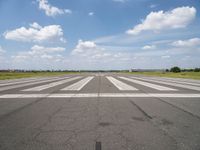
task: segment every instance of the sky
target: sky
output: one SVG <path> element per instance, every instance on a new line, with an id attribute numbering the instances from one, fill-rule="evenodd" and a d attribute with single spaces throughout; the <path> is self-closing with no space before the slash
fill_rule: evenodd
<path id="1" fill-rule="evenodd" d="M 105 0 L 19 0 L 0 0 L 0 69 L 52 70 L 65 69 L 72 70 L 88 70 L 133 69 L 164 69 L 176 66 L 183 68 L 191 68 L 200 67 L 200 0 Z"/>

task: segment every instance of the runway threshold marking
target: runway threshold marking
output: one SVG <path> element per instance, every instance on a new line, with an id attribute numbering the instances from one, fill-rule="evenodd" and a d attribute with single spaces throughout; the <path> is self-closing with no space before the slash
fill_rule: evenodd
<path id="1" fill-rule="evenodd" d="M 134 87 L 122 82 L 123 81 L 120 81 L 110 76 L 105 77 L 115 86 L 120 90 L 123 91 L 128 90 L 132 91 L 135 90 L 139 90 Z"/>
<path id="2" fill-rule="evenodd" d="M 131 97 L 134 98 L 148 98 L 152 97 L 161 98 L 200 98 L 200 94 L 171 94 L 147 93 L 80 93 L 78 94 L 74 93 L 66 94 L 54 93 L 52 94 L 6 94 L 0 95 L 0 99 L 24 98 L 99 98 L 97 97 L 104 98 L 108 97 L 115 98 Z"/>
<path id="3" fill-rule="evenodd" d="M 176 80 L 172 79 L 174 80 L 170 79 L 156 78 L 152 78 L 154 77 L 150 78 L 151 79 L 159 81 L 171 82 L 174 83 L 187 84 L 194 86 L 200 86 L 200 83 L 192 83 L 194 82 L 190 83 L 189 84 L 189 80 L 188 82 Z M 149 78 L 145 78 L 143 79 L 147 79 Z"/>
<path id="4" fill-rule="evenodd" d="M 0 91 L 3 91 L 12 89 L 19 88 L 32 85 L 43 83 L 47 82 L 51 82 L 60 80 L 65 79 L 70 77 L 61 77 L 63 78 L 50 79 L 46 80 L 38 81 L 27 83 L 21 84 L 13 85 L 2 87 L 0 87 Z"/>
<path id="5" fill-rule="evenodd" d="M 23 90 L 21 91 L 41 91 L 49 88 L 63 84 L 71 81 L 76 80 L 82 78 L 79 76 L 77 77 L 75 77 L 63 80 L 55 82 L 49 83 L 44 85 L 38 86 L 31 88 Z"/>
<path id="6" fill-rule="evenodd" d="M 193 90 L 200 91 L 200 87 L 190 85 L 186 85 L 177 83 L 172 83 L 165 81 L 159 81 L 155 79 L 147 79 L 135 77 L 130 77 L 132 78 L 141 80 L 145 81 L 149 81 L 158 83 L 168 85 L 182 88 L 189 89 Z"/>
<path id="7" fill-rule="evenodd" d="M 177 89 L 175 89 L 167 87 L 154 84 L 142 81 L 128 78 L 124 77 L 118 77 L 120 78 L 134 83 L 142 85 L 147 87 L 161 91 L 177 91 Z"/>
<path id="8" fill-rule="evenodd" d="M 71 91 L 72 90 L 78 91 L 82 89 L 85 85 L 91 81 L 94 77 L 90 76 L 90 77 L 85 78 L 77 82 L 62 89 L 61 88 L 62 91 L 69 90 Z"/>
<path id="9" fill-rule="evenodd" d="M 16 81 L 5 83 L 0 83 L 0 86 L 6 86 L 10 85 L 19 84 L 30 82 L 37 81 L 46 80 L 44 79 L 36 78 L 38 79 L 25 79 L 21 81 Z"/>

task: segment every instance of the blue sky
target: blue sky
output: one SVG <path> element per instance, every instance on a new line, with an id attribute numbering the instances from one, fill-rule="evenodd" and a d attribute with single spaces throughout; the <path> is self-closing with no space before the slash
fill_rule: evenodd
<path id="1" fill-rule="evenodd" d="M 200 33 L 199 29 L 200 21 L 200 0 L 169 0 L 165 1 L 161 0 L 72 0 L 19 0 L 4 0 L 0 0 L 0 69 L 128 69 L 132 68 L 155 69 L 169 68 L 176 65 L 185 68 L 189 68 L 200 67 Z"/>

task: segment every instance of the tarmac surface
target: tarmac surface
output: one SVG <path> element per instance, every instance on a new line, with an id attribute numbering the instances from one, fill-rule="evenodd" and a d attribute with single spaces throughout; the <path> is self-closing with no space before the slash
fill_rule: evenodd
<path id="1" fill-rule="evenodd" d="M 111 73 L 82 73 L 80 74 L 51 77 L 43 77 L 9 80 L 4 80 L 0 81 L 0 150 L 200 150 L 200 80 L 166 78 L 162 77 L 148 77 L 136 75 Z"/>

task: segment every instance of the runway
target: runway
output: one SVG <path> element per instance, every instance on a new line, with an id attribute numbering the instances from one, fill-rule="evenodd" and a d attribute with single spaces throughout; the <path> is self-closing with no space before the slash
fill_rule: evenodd
<path id="1" fill-rule="evenodd" d="M 150 77 L 135 75 L 115 73 L 81 73 L 62 76 L 6 80 L 0 82 L 0 150 L 25 150 L 29 149 L 34 150 L 110 150 L 178 150 L 200 150 L 200 81 L 189 79 L 180 79 L 156 77 Z"/>

